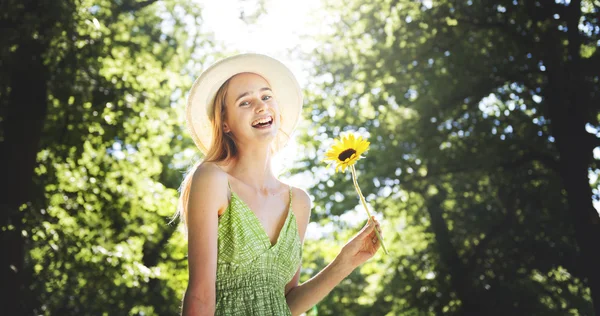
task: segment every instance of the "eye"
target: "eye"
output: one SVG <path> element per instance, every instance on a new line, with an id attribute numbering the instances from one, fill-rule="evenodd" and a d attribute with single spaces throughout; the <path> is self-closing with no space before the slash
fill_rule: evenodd
<path id="1" fill-rule="evenodd" d="M 239 106 L 246 106 L 250 104 L 250 102 L 248 101 L 244 101 L 240 103 Z"/>
<path id="2" fill-rule="evenodd" d="M 261 99 L 265 101 L 270 99 L 273 97 L 269 95 L 264 95 L 266 96 L 262 96 L 264 97 Z"/>

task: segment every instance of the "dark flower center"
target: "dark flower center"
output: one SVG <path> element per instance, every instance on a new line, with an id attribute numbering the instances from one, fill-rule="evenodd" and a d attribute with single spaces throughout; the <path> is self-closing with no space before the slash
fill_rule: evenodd
<path id="1" fill-rule="evenodd" d="M 354 154 L 356 153 L 356 150 L 355 150 L 351 148 L 345 150 L 339 154 L 338 159 L 343 162 L 344 161 L 349 158 Z"/>

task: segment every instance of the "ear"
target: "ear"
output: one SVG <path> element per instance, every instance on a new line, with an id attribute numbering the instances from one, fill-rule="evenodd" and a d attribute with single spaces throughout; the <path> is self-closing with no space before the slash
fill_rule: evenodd
<path id="1" fill-rule="evenodd" d="M 223 129 L 224 133 L 230 133 L 231 131 L 231 130 L 228 125 L 227 123 L 223 123 Z"/>

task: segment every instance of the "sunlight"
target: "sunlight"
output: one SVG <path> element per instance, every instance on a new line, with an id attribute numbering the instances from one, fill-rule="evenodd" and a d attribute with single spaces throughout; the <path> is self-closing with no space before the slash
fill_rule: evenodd
<path id="1" fill-rule="evenodd" d="M 309 20 L 312 11 L 318 8 L 320 1 L 312 0 L 299 1 L 283 0 L 264 0 L 264 12 L 260 12 L 260 0 L 223 0 L 219 1 L 203 0 L 196 0 L 202 5 L 204 13 L 203 17 L 207 31 L 214 33 L 216 41 L 223 44 L 229 52 L 251 52 L 267 54 L 280 60 L 291 68 L 292 72 L 296 75 L 303 88 L 307 82 L 307 75 L 300 60 L 291 57 L 290 51 L 301 44 L 303 36 L 309 28 Z M 250 15 L 257 15 L 255 22 L 246 23 L 241 17 Z"/>
<path id="2" fill-rule="evenodd" d="M 315 0 L 300 1 L 282 0 L 264 0 L 261 13 L 260 0 L 224 0 L 220 1 L 196 0 L 203 6 L 205 30 L 213 33 L 216 41 L 223 45 L 227 50 L 226 54 L 232 54 L 236 52 L 250 52 L 266 54 L 278 59 L 288 66 L 297 78 L 301 87 L 307 87 L 307 78 L 306 65 L 302 64 L 301 60 L 292 56 L 291 52 L 296 48 L 301 45 L 309 27 L 311 13 L 318 8 L 319 2 Z M 296 132 L 286 147 L 274 160 L 274 173 L 279 174 L 292 167 L 297 155 Z M 312 182 L 304 176 L 297 176 L 286 180 L 292 185 L 307 189 Z M 241 17 L 251 16 L 257 19 L 246 23 Z"/>

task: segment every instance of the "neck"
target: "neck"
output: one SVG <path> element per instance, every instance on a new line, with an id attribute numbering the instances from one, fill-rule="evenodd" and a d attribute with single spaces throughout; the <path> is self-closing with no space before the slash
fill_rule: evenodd
<path id="1" fill-rule="evenodd" d="M 245 183 L 260 191 L 264 191 L 275 186 L 277 180 L 272 170 L 271 160 L 272 156 L 268 145 L 263 146 L 243 147 L 238 148 L 238 155 L 233 166 L 230 170 L 231 174 Z"/>

